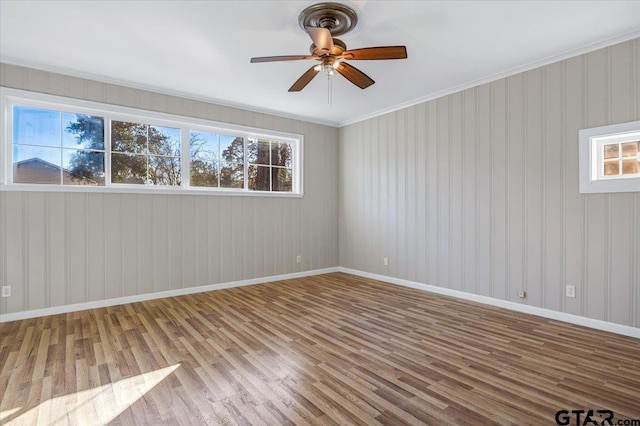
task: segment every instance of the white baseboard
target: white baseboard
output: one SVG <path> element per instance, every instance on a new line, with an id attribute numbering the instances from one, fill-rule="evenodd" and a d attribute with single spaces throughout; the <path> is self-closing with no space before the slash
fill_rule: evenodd
<path id="1" fill-rule="evenodd" d="M 469 293 L 415 282 L 357 270 L 343 267 L 338 267 L 339 272 L 345 273 L 421 290 L 481 303 L 551 319 L 614 333 L 631 337 L 640 338 L 640 328 L 633 327 L 590 318 L 556 311 L 548 309 L 526 305 L 504 300 Z"/>
<path id="2" fill-rule="evenodd" d="M 6 322 L 31 318 L 79 311 L 156 299 L 211 291 L 291 279 L 337 272 L 341 272 L 403 286 L 485 304 L 574 324 L 636 338 L 640 338 L 640 328 L 633 327 L 585 317 L 517 303 L 455 290 L 396 278 L 342 267 L 329 268 L 272 276 L 194 287 L 123 297 L 31 310 L 5 314 L 0 314 L 0 322 Z"/>
<path id="3" fill-rule="evenodd" d="M 272 276 L 215 284 L 165 291 L 143 294 L 139 295 L 115 298 L 61 306 L 31 310 L 5 314 L 0 314 L 0 322 L 5 322 L 58 314 L 80 311 L 89 309 L 105 307 L 169 297 L 205 292 L 224 289 L 265 283 L 277 281 L 338 272 L 338 267 L 329 268 Z"/>

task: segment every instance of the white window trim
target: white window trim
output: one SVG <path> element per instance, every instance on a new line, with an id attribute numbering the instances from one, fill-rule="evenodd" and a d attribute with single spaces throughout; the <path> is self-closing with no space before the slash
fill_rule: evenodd
<path id="1" fill-rule="evenodd" d="M 625 140 L 633 137 L 640 132 L 640 121 L 630 122 L 579 130 L 579 193 L 603 193 L 626 192 L 640 192 L 640 176 L 625 176 L 603 177 L 600 168 L 602 157 L 600 152 L 602 144 Z"/>
<path id="2" fill-rule="evenodd" d="M 303 146 L 304 135 L 237 125 L 177 115 L 70 98 L 22 90 L 0 87 L 1 108 L 2 114 L 1 122 L 3 129 L 0 142 L 0 191 L 91 192 L 185 194 L 239 196 L 300 197 L 304 195 Z M 12 183 L 12 115 L 11 108 L 13 104 L 105 117 L 105 186 L 70 185 L 17 183 Z M 293 185 L 292 192 L 255 191 L 246 189 L 247 167 L 245 167 L 245 189 L 195 187 L 189 186 L 186 177 L 190 176 L 190 169 L 188 135 L 189 130 L 213 132 L 221 134 L 231 134 L 245 138 L 258 138 L 288 142 L 292 145 L 293 156 L 292 161 Z M 183 177 L 181 186 L 162 186 L 110 183 L 110 170 L 106 170 L 110 164 L 106 157 L 111 154 L 111 148 L 107 141 L 107 134 L 110 130 L 107 120 L 136 121 L 140 123 L 182 128 L 182 140 L 188 143 L 182 143 L 182 173 Z M 245 166 L 248 161 L 245 143 Z"/>

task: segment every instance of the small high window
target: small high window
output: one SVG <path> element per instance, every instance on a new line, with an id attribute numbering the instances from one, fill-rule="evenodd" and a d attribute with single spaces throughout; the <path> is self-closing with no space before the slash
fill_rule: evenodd
<path id="1" fill-rule="evenodd" d="M 638 140 L 636 141 L 622 143 L 618 142 L 602 144 L 602 159 L 599 163 L 601 173 L 598 178 L 603 179 L 640 176 L 640 135 L 638 135 Z"/>
<path id="2" fill-rule="evenodd" d="M 580 172 L 580 193 L 631 192 L 640 191 L 640 122 L 631 122 L 601 127 L 581 130 L 579 134 Z"/>

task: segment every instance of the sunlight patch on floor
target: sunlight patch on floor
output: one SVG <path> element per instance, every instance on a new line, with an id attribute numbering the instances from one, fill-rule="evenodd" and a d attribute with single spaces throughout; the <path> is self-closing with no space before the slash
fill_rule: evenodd
<path id="1" fill-rule="evenodd" d="M 0 412 L 0 421 L 5 420 L 3 419 L 7 418 L 21 409 L 21 407 L 17 407 L 12 409 L 6 410 Z"/>
<path id="2" fill-rule="evenodd" d="M 82 424 L 103 425 L 110 422 L 178 368 L 180 364 L 175 365 L 123 379 L 113 383 L 82 391 L 52 398 L 11 419 L 6 425 L 42 424 L 51 425 L 78 425 Z M 15 408 L 1 412 L 0 419 L 8 419 L 21 408 Z"/>

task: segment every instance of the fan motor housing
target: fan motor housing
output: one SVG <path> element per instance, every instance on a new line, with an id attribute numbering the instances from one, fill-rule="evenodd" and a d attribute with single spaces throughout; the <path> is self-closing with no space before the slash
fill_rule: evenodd
<path id="1" fill-rule="evenodd" d="M 333 38 L 333 46 L 329 54 L 333 56 L 338 56 L 348 49 L 346 45 L 341 39 Z M 313 42 L 310 47 L 310 53 L 313 55 L 320 56 L 320 57 L 325 55 L 325 51 L 320 50 L 319 51 Z"/>

